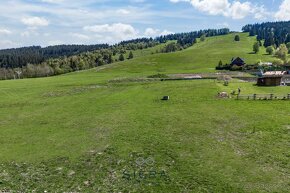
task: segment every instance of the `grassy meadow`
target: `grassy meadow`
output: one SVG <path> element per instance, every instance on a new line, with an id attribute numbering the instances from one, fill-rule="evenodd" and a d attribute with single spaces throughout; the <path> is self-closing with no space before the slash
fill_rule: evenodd
<path id="1" fill-rule="evenodd" d="M 275 58 L 266 54 L 263 48 L 259 54 L 251 54 L 254 38 L 245 33 L 241 33 L 241 42 L 234 42 L 234 34 L 209 38 L 183 51 L 166 54 L 151 54 L 152 50 L 135 54 L 135 59 L 99 67 L 91 70 L 72 73 L 60 76 L 35 79 L 0 81 L 1 98 L 0 103 L 0 192 L 8 191 L 17 192 L 175 192 L 290 192 L 290 154 L 289 149 L 290 133 L 290 102 L 281 100 L 271 101 L 253 101 L 229 99 L 220 99 L 216 97 L 218 92 L 236 90 L 239 86 L 245 94 L 259 94 L 268 93 L 285 94 L 290 93 L 289 87 L 257 87 L 253 83 L 233 81 L 227 87 L 215 80 L 171 81 L 147 80 L 147 76 L 159 73 L 167 74 L 213 72 L 219 60 L 229 62 L 234 55 L 245 58 L 247 63 L 253 63 L 259 60 L 271 61 Z M 165 95 L 171 96 L 169 101 L 159 100 Z"/>

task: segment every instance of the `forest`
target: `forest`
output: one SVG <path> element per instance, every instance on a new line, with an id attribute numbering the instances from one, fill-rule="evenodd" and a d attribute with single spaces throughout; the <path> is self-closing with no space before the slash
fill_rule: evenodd
<path id="1" fill-rule="evenodd" d="M 257 40 L 260 41 L 260 40 L 264 40 L 264 47 L 272 46 L 277 47 L 278 47 L 282 44 L 286 44 L 290 42 L 290 21 L 287 21 L 283 22 L 269 22 L 258 24 L 249 24 L 245 26 L 242 28 L 243 32 L 249 32 L 250 36 L 257 36 Z"/>
<path id="2" fill-rule="evenodd" d="M 109 45 L 107 44 L 100 44 L 98 45 L 64 45 L 50 46 L 43 48 L 39 46 L 24 47 L 20 48 L 0 50 L 0 67 L 3 68 L 3 67 L 8 68 L 14 68 L 26 66 L 29 63 L 34 64 L 38 64 L 43 62 L 47 59 L 51 58 L 55 58 L 63 56 L 70 56 L 79 54 L 84 52 L 97 50 L 98 49 L 104 49 L 109 47 Z"/>

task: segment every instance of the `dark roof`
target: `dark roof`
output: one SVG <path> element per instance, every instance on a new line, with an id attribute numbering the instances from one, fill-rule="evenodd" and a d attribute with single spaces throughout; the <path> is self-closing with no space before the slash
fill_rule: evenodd
<path id="1" fill-rule="evenodd" d="M 239 57 L 235 58 L 232 58 L 231 63 L 232 65 L 236 65 L 234 64 L 239 65 L 244 65 L 245 64 L 245 60 Z"/>
<path id="2" fill-rule="evenodd" d="M 231 62 L 238 60 L 245 62 L 246 61 L 242 58 L 238 57 L 234 58 L 233 57 Z"/>

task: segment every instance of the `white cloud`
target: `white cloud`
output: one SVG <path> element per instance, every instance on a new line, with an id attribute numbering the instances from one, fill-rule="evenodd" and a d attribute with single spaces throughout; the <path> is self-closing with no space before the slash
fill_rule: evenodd
<path id="1" fill-rule="evenodd" d="M 159 33 L 160 35 L 160 30 L 151 28 L 147 28 L 145 31 L 144 35 L 148 37 L 153 37 L 158 35 Z"/>
<path id="2" fill-rule="evenodd" d="M 264 20 L 270 17 L 272 17 L 273 13 L 267 11 L 264 7 L 265 6 L 260 6 L 262 7 L 257 8 L 255 12 L 255 16 L 254 14 L 255 19 L 262 20 Z"/>
<path id="3" fill-rule="evenodd" d="M 21 46 L 38 45 L 45 46 L 56 40 L 62 40 L 63 43 L 70 44 L 74 44 L 75 42 L 87 44 L 95 44 L 100 42 L 105 43 L 115 43 L 124 39 L 130 39 L 138 37 L 141 33 L 138 32 L 137 28 L 130 29 L 126 32 L 122 31 L 118 35 L 118 31 L 100 34 L 102 38 L 95 38 L 96 32 L 86 32 L 83 30 L 83 26 L 87 26 L 100 25 L 106 23 L 110 24 L 115 23 L 127 24 L 150 25 L 152 24 L 152 18 L 156 16 L 157 12 L 151 10 L 149 4 L 142 4 L 142 6 L 132 6 L 132 3 L 143 3 L 147 1 L 134 1 L 130 4 L 125 3 L 118 6 L 111 6 L 103 5 L 105 2 L 112 3 L 108 0 L 52 0 L 8 0 L 0 3 L 0 15 L 3 29 L 5 27 L 13 28 L 13 39 L 18 42 Z M 89 37 L 91 39 L 87 40 L 87 38 L 76 34 L 72 35 L 71 32 L 81 34 Z M 49 33 L 50 35 L 44 35 L 44 33 Z M 33 35 L 38 32 L 37 36 Z M 45 30 L 41 28 L 45 26 Z M 111 42 L 103 42 L 108 40 Z M 27 27 L 25 28 L 22 24 L 23 24 Z M 131 38 L 129 35 L 133 34 Z M 112 36 L 111 39 L 107 37 Z"/>
<path id="4" fill-rule="evenodd" d="M 175 33 L 167 30 L 165 30 L 161 32 L 160 35 L 167 35 Z"/>
<path id="5" fill-rule="evenodd" d="M 4 35 L 8 35 L 12 33 L 10 30 L 4 28 L 0 28 L 0 34 Z"/>
<path id="6" fill-rule="evenodd" d="M 210 14 L 211 15 L 227 14 L 227 12 L 230 6 L 230 3 L 227 1 L 229 0 L 191 0 L 191 2 L 192 6 L 203 12 L 206 12 Z"/>
<path id="7" fill-rule="evenodd" d="M 148 28 L 147 28 L 144 33 L 144 36 L 149 37 L 155 37 L 163 35 L 173 34 L 175 32 L 167 31 L 169 30 L 164 30 L 162 31 L 158 29 Z"/>
<path id="8" fill-rule="evenodd" d="M 251 14 L 254 10 L 252 6 L 254 6 L 249 2 L 241 3 L 237 1 L 233 3 L 230 7 L 229 11 L 225 13 L 226 16 L 228 12 L 230 16 L 234 19 L 242 19 Z M 228 0 L 224 0 L 226 1 Z"/>
<path id="9" fill-rule="evenodd" d="M 278 20 L 290 20 L 290 0 L 284 0 L 281 4 L 279 8 L 279 11 L 275 14 L 275 18 Z"/>
<path id="10" fill-rule="evenodd" d="M 34 27 L 43 26 L 47 26 L 49 25 L 49 21 L 44 18 L 40 17 L 26 17 L 21 19 L 22 23 L 28 26 Z"/>
<path id="11" fill-rule="evenodd" d="M 263 12 L 267 11 L 262 7 L 263 9 L 260 8 L 248 1 L 245 2 L 235 1 L 231 3 L 229 0 L 169 0 L 174 3 L 183 2 L 190 2 L 193 7 L 202 12 L 206 13 L 210 15 L 221 15 L 235 19 L 242 19 L 250 15 L 254 15 L 255 19 L 259 19 L 263 17 L 262 11 Z"/>
<path id="12" fill-rule="evenodd" d="M 83 27 L 83 30 L 87 32 L 91 32 L 95 33 L 99 35 L 101 34 L 102 35 L 110 36 L 113 38 L 115 38 L 115 41 L 118 41 L 130 39 L 138 37 L 139 32 L 132 26 L 128 24 L 119 23 L 115 23 L 110 25 L 111 24 L 97 25 L 87 26 Z"/>

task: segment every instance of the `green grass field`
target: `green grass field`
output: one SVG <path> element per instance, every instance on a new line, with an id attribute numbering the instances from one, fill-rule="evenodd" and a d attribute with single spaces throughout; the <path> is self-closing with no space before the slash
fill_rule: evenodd
<path id="1" fill-rule="evenodd" d="M 244 57 L 248 63 L 259 61 L 270 61 L 274 58 L 265 54 L 263 49 L 259 54 L 250 54 L 255 38 L 241 33 L 241 42 L 233 42 L 234 34 L 223 36 L 213 37 L 180 52 L 165 54 L 139 54 L 135 59 L 100 67 L 96 69 L 47 78 L 0 81 L 0 131 L 0 191 L 27 192 L 199 192 L 290 192 L 290 155 L 289 148 L 290 142 L 289 101 L 252 101 L 228 99 L 220 99 L 216 97 L 218 92 L 236 90 L 239 86 L 245 94 L 273 93 L 282 94 L 290 93 L 289 87 L 258 87 L 251 83 L 234 81 L 229 83 L 228 87 L 214 80 L 174 81 L 165 81 L 138 79 L 159 73 L 169 74 L 180 73 L 214 72 L 214 68 L 220 59 L 225 63 L 235 56 Z M 165 94 L 171 97 L 169 101 L 160 100 Z"/>

